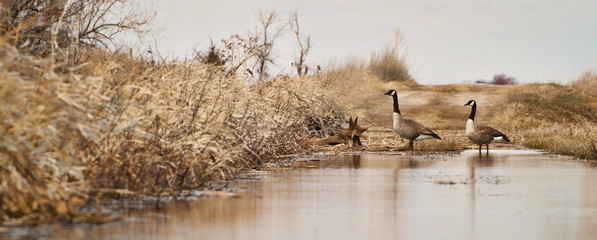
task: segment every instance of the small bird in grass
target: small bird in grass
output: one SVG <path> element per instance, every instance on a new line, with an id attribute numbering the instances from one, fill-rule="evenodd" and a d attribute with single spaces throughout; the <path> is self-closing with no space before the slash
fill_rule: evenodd
<path id="1" fill-rule="evenodd" d="M 489 147 L 489 143 L 498 142 L 510 142 L 510 139 L 503 133 L 491 127 L 483 125 L 475 125 L 474 120 L 476 112 L 477 105 L 475 100 L 470 100 L 463 106 L 472 106 L 470 114 L 466 124 L 466 136 L 474 143 L 479 145 L 479 153 L 481 153 L 482 147 L 484 144 L 488 147 L 486 152 L 488 155 Z"/>
<path id="2" fill-rule="evenodd" d="M 435 138 L 436 139 L 441 139 L 438 135 L 428 128 L 417 122 L 409 119 L 404 119 L 401 114 L 399 108 L 397 93 L 395 90 L 390 90 L 383 95 L 388 95 L 393 97 L 393 130 L 399 135 L 404 138 L 409 140 L 409 149 L 413 151 L 413 141 L 418 141 Z"/>

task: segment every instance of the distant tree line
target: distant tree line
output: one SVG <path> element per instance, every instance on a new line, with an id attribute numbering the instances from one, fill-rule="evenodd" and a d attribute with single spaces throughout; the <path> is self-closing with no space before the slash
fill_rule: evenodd
<path id="1" fill-rule="evenodd" d="M 475 81 L 475 83 L 482 84 L 504 85 L 515 85 L 517 84 L 517 80 L 512 76 L 507 76 L 506 74 L 502 73 L 500 74 L 495 74 L 493 77 L 492 81 L 480 80 Z"/>

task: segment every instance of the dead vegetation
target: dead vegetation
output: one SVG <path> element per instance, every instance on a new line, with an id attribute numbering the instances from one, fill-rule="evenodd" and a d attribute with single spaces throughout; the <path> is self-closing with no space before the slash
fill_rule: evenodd
<path id="1" fill-rule="evenodd" d="M 129 197 L 169 195 L 184 189 L 203 187 L 215 180 L 229 179 L 240 170 L 257 166 L 275 159 L 279 156 L 297 152 L 305 147 L 298 144 L 306 138 L 327 136 L 341 128 L 338 123 L 344 122 L 342 111 L 323 89 L 309 77 L 291 79 L 279 78 L 264 84 L 250 85 L 241 77 L 229 77 L 217 68 L 189 62 L 155 65 L 145 63 L 125 54 L 90 53 L 89 62 L 62 73 L 54 71 L 61 65 L 53 61 L 22 54 L 13 47 L 2 43 L 0 73 L 1 116 L 0 157 L 0 221 L 4 224 L 13 224 L 73 218 L 80 215 L 78 207 L 124 191 Z"/>
<path id="2" fill-rule="evenodd" d="M 246 59 L 229 59 L 233 72 L 223 66 L 227 61 L 219 61 L 216 65 L 198 61 L 153 61 L 132 54 L 140 49 L 107 50 L 111 37 L 126 30 L 141 31 L 149 19 L 142 14 L 117 14 L 129 9 L 126 1 L 115 0 L 95 2 L 87 1 L 35 1 L 0 1 L 4 13 L 0 22 L 0 186 L 0 225 L 35 223 L 48 221 L 98 219 L 94 211 L 101 212 L 102 202 L 110 198 L 134 198 L 177 194 L 183 190 L 207 187 L 215 181 L 229 179 L 244 169 L 258 167 L 281 156 L 303 151 L 306 147 L 300 144 L 306 139 L 326 137 L 341 130 L 341 123 L 345 121 L 343 110 L 336 102 L 331 92 L 310 75 L 293 78 L 281 76 L 265 80 L 267 63 L 271 62 L 269 54 L 259 55 L 259 80 L 235 71 L 254 54 L 245 52 Z M 263 28 L 269 27 L 275 15 L 261 15 Z M 274 42 L 264 42 L 258 49 L 269 51 Z M 233 49 L 238 46 L 233 44 L 230 51 L 242 51 L 247 49 Z M 125 18 L 109 18 L 115 14 Z M 293 26 L 298 27 L 298 19 Z"/>
<path id="3" fill-rule="evenodd" d="M 381 49 L 372 53 L 368 69 L 382 81 L 387 82 L 395 81 L 396 82 L 410 82 L 414 81 L 411 75 L 410 75 L 408 66 L 406 62 L 407 53 L 405 48 L 402 46 L 403 36 L 399 31 L 395 31 L 393 41 L 385 46 Z"/>
<path id="4" fill-rule="evenodd" d="M 549 84 L 535 84 L 523 85 L 513 89 L 508 95 L 508 104 L 497 116 L 503 128 L 517 139 L 525 146 L 538 149 L 544 149 L 553 153 L 574 156 L 585 159 L 597 159 L 597 123 L 596 107 L 597 99 L 593 96 L 597 77 L 593 74 L 587 74 L 569 85 Z"/>
<path id="5" fill-rule="evenodd" d="M 347 65 L 330 70 L 323 74 L 308 75 L 302 59 L 298 59 L 297 68 L 300 77 L 278 76 L 272 79 L 257 81 L 236 71 L 247 58 L 233 59 L 233 71 L 222 66 L 225 62 L 207 55 L 208 62 L 154 62 L 133 56 L 131 52 L 90 49 L 76 53 L 77 61 L 69 60 L 68 44 L 52 50 L 45 41 L 30 49 L 25 37 L 19 37 L 19 29 L 5 30 L 0 40 L 0 201 L 0 225 L 9 225 L 59 220 L 79 221 L 94 217 L 97 207 L 82 213 L 81 206 L 100 206 L 106 198 L 174 195 L 184 190 L 206 187 L 215 181 L 229 179 L 244 169 L 257 167 L 291 154 L 316 150 L 302 144 L 308 139 L 330 139 L 347 146 L 349 142 L 368 150 L 397 151 L 404 145 L 386 124 L 391 125 L 391 104 L 382 94 L 390 88 L 417 94 L 418 98 L 405 98 L 404 115 L 432 127 L 444 140 L 420 143 L 422 151 L 444 152 L 461 150 L 467 146 L 463 131 L 467 110 L 445 110 L 458 108 L 443 100 L 458 92 L 484 94 L 488 87 L 466 86 L 437 87 L 433 89 L 433 97 L 423 96 L 428 89 L 418 85 L 408 73 L 403 54 L 393 45 L 373 55 L 371 66 Z M 568 87 L 541 87 L 512 91 L 507 109 L 495 121 L 508 132 L 528 146 L 552 150 L 550 146 L 569 149 L 576 145 L 583 149 L 570 152 L 553 150 L 589 158 L 596 158 L 594 111 L 597 93 L 586 90 L 596 82 L 593 75 Z M 66 1 L 56 5 L 40 1 L 54 13 L 62 8 Z M 361 126 L 349 119 L 347 128 L 343 128 L 346 114 L 361 119 Z M 296 29 L 297 41 L 304 40 Z M 427 102 L 407 102 L 429 98 Z M 102 8 L 93 8 L 101 13 Z"/>
<path id="6" fill-rule="evenodd" d="M 153 14 L 143 11 L 136 1 L 114 0 L 103 0 L 99 1 L 89 0 L 70 1 L 66 0 L 0 0 L 0 37 L 21 51 L 32 55 L 48 57 L 57 49 L 67 49 L 71 52 L 70 59 L 76 61 L 84 61 L 76 53 L 83 52 L 91 48 L 102 47 L 112 47 L 116 45 L 113 41 L 116 37 L 125 33 L 143 34 L 149 30 L 149 24 L 153 18 Z"/>

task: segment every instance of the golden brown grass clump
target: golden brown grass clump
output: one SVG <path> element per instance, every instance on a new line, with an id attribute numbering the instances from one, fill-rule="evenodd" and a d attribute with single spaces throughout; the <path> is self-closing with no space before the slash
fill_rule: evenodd
<path id="1" fill-rule="evenodd" d="M 344 122 L 341 110 L 326 91 L 311 78 L 275 79 L 265 84 L 252 84 L 242 77 L 228 77 L 219 68 L 188 62 L 180 62 L 168 64 L 149 64 L 125 54 L 89 53 L 89 61 L 74 68 L 56 63 L 51 59 L 41 59 L 21 54 L 15 48 L 0 42 L 0 166 L 0 224 L 11 224 L 59 219 L 71 219 L 80 215 L 79 207 L 107 195 L 124 194 L 131 196 L 173 194 L 182 189 L 202 187 L 214 180 L 228 179 L 240 170 L 258 166 L 279 156 L 296 152 L 304 147 L 297 144 L 307 137 L 322 136 L 339 129 L 338 123 Z"/>
<path id="2" fill-rule="evenodd" d="M 497 118 L 506 132 L 507 132 L 525 146 L 533 148 L 542 149 L 559 154 L 570 155 L 586 159 L 597 159 L 597 110 L 596 106 L 597 98 L 594 94 L 594 87 L 597 82 L 597 76 L 588 74 L 567 86 L 555 84 L 537 84 L 523 85 L 513 89 L 508 95 L 508 103 L 503 111 L 497 114 Z"/>
<path id="3" fill-rule="evenodd" d="M 14 48 L 8 46 L 4 42 L 0 42 L 0 120 L 0 191 L 0 223 L 6 222 L 12 219 L 21 219 L 25 221 L 29 218 L 41 219 L 51 216 L 61 219 L 68 218 L 82 202 L 78 196 L 83 194 L 74 181 L 83 177 L 80 167 L 84 165 L 79 149 L 84 143 L 84 137 L 76 129 L 84 127 L 78 124 L 88 117 L 79 109 L 85 106 L 69 104 L 68 91 L 63 88 L 65 79 L 47 70 L 49 62 L 22 55 Z"/>

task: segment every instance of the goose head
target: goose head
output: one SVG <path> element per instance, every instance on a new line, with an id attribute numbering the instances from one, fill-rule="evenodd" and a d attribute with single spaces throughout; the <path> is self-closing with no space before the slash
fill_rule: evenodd
<path id="1" fill-rule="evenodd" d="M 390 90 L 383 95 L 397 96 L 395 95 L 397 94 L 395 90 Z"/>
<path id="2" fill-rule="evenodd" d="M 470 100 L 465 104 L 463 105 L 465 106 L 471 106 L 476 104 L 475 100 Z"/>

